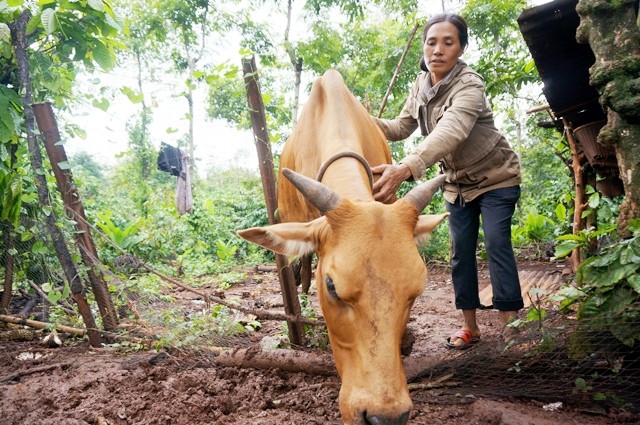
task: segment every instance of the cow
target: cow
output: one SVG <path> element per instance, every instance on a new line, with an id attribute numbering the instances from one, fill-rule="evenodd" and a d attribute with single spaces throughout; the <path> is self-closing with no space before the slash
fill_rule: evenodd
<path id="1" fill-rule="evenodd" d="M 369 167 L 392 161 L 385 137 L 365 109 L 348 89 L 338 71 L 329 70 L 314 81 L 310 95 L 293 132 L 286 142 L 281 156 L 278 189 L 278 207 L 282 223 L 238 231 L 240 237 L 276 252 L 290 256 L 317 254 L 316 280 L 317 292 L 337 370 L 342 381 L 339 397 L 340 412 L 345 424 L 406 424 L 412 407 L 401 358 L 400 347 L 414 300 L 423 292 L 427 271 L 417 247 L 448 214 L 420 215 L 444 181 L 443 175 L 415 187 L 404 197 L 388 205 L 375 201 L 372 194 L 373 177 Z"/>

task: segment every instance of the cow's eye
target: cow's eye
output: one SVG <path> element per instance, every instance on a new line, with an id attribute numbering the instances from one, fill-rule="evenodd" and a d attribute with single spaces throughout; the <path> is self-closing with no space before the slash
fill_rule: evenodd
<path id="1" fill-rule="evenodd" d="M 325 280 L 326 288 L 328 292 L 332 297 L 339 298 L 337 294 L 337 292 L 335 286 L 331 277 L 326 277 Z"/>

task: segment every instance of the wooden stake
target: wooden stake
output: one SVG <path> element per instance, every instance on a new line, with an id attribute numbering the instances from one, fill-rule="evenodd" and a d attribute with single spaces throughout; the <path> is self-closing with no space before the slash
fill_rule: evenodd
<path id="1" fill-rule="evenodd" d="M 410 46 L 420 24 L 416 23 L 409 37 L 404 50 L 402 54 L 396 67 L 390 83 L 382 101 L 377 117 L 380 118 L 386 106 L 387 100 L 393 87 L 395 84 L 399 73 Z"/>

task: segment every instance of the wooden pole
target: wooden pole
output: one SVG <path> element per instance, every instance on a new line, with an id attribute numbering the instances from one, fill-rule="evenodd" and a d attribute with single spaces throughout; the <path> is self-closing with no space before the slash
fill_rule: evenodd
<path id="1" fill-rule="evenodd" d="M 569 144 L 572 158 L 572 168 L 574 176 L 575 197 L 574 202 L 574 213 L 572 230 L 574 235 L 578 234 L 582 229 L 582 214 L 585 208 L 585 192 L 583 170 L 578 151 L 576 142 L 573 135 L 571 125 L 567 119 L 563 117 L 564 131 Z M 573 271 L 576 272 L 581 263 L 580 249 L 576 248 L 572 252 L 570 259 Z"/>
<path id="2" fill-rule="evenodd" d="M 269 223 L 276 224 L 275 212 L 277 208 L 277 199 L 273 159 L 267 128 L 263 102 L 258 82 L 257 69 L 254 56 L 250 58 L 243 58 L 242 63 L 248 102 L 254 136 L 254 142 L 256 146 Z M 286 314 L 296 317 L 301 316 L 301 309 L 297 293 L 293 272 L 285 256 L 276 253 L 276 261 Z M 288 320 L 289 340 L 294 345 L 302 345 L 303 339 L 303 329 L 300 322 Z"/>
<path id="3" fill-rule="evenodd" d="M 391 91 L 397 80 L 400 70 L 405 59 L 413 39 L 418 29 L 420 24 L 416 23 L 410 35 L 403 52 L 396 67 L 390 83 L 382 101 L 377 117 L 380 118 L 386 106 L 387 100 L 391 92 Z"/>
<path id="4" fill-rule="evenodd" d="M 50 103 L 32 104 L 33 110 L 37 124 L 44 138 L 44 144 L 66 211 L 70 213 L 70 218 L 75 221 L 77 230 L 76 240 L 83 262 L 88 268 L 87 272 L 103 323 L 104 329 L 111 332 L 115 330 L 118 324 L 117 314 L 111 298 L 103 275 L 100 270 L 95 267 L 98 260 L 98 254 L 91 235 L 91 230 L 87 223 L 85 212 L 70 169 L 66 166 L 67 158 L 63 145 L 59 144 L 60 136 L 54 114 Z"/>

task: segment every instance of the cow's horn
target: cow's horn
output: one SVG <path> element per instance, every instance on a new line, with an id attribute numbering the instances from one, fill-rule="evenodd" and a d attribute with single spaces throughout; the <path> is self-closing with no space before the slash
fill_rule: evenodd
<path id="1" fill-rule="evenodd" d="M 437 191 L 445 182 L 445 175 L 441 174 L 434 178 L 415 187 L 402 198 L 404 200 L 413 205 L 419 213 L 431 202 L 433 196 Z"/>
<path id="2" fill-rule="evenodd" d="M 333 209 L 339 204 L 341 200 L 340 196 L 321 183 L 287 168 L 283 168 L 282 173 L 305 197 L 311 203 L 323 214 Z"/>

